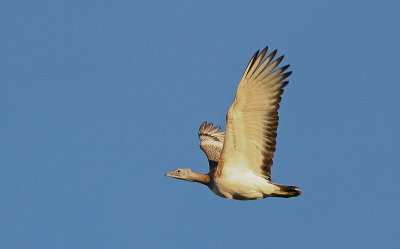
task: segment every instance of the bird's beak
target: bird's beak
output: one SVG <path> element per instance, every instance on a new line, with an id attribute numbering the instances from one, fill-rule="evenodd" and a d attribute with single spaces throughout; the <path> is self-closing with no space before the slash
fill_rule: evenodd
<path id="1" fill-rule="evenodd" d="M 172 172 L 171 172 L 164 174 L 165 175 L 163 176 L 172 177 Z"/>
<path id="2" fill-rule="evenodd" d="M 172 172 L 169 172 L 165 174 L 164 175 L 168 177 L 174 178 L 181 179 L 176 173 L 175 171 L 170 171 Z"/>

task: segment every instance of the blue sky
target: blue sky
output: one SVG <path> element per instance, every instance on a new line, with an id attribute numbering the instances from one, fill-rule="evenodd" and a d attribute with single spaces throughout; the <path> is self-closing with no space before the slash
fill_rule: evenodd
<path id="1" fill-rule="evenodd" d="M 0 109 L 1 117 L 0 150 L 0 248 L 398 248 L 400 198 L 397 193 L 400 161 L 400 85 L 399 80 L 400 50 L 400 3 L 396 1 L 304 1 L 254 1 L 250 3 L 202 1 L 3 1 L 0 5 Z M 165 178 L 164 173 L 178 167 L 190 167 L 197 172 L 208 171 L 207 160 L 198 147 L 197 128 L 205 120 L 224 126 L 225 116 L 244 68 L 253 52 L 267 45 L 278 50 L 293 71 L 281 105 L 277 151 L 274 162 L 273 178 L 276 182 L 301 186 L 305 194 L 299 198 L 283 199 L 276 198 L 245 202 L 228 200 L 217 197 L 204 186 Z"/>

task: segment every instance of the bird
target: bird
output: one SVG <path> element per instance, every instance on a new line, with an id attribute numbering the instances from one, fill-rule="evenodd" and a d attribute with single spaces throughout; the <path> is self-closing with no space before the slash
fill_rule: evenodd
<path id="1" fill-rule="evenodd" d="M 176 179 L 204 184 L 214 193 L 223 198 L 239 200 L 255 200 L 270 197 L 280 197 L 287 198 L 301 195 L 302 191 L 296 186 L 284 185 L 272 182 L 271 169 L 276 148 L 277 129 L 279 120 L 278 111 L 285 87 L 290 82 L 286 79 L 293 73 L 287 70 L 291 65 L 279 66 L 285 56 L 283 55 L 275 59 L 277 53 L 276 49 L 267 55 L 268 46 L 261 51 L 257 50 L 248 63 L 241 78 L 233 101 L 226 115 L 226 130 L 221 132 L 221 126 L 215 126 L 211 123 L 203 122 L 200 126 L 198 133 L 200 141 L 200 147 L 207 157 L 209 165 L 209 173 L 205 174 L 197 173 L 188 168 L 178 168 L 164 175 Z"/>

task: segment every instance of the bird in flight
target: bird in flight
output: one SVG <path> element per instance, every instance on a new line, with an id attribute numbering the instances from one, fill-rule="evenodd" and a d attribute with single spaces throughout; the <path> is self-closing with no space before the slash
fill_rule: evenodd
<path id="1" fill-rule="evenodd" d="M 276 144 L 278 121 L 278 111 L 283 89 L 289 82 L 285 79 L 292 74 L 286 71 L 290 65 L 278 67 L 282 61 L 284 56 L 274 59 L 277 50 L 272 51 L 267 57 L 268 46 L 260 52 L 258 50 L 250 60 L 245 70 L 238 86 L 235 98 L 226 116 L 226 132 L 220 131 L 220 126 L 214 127 L 212 123 L 203 122 L 200 127 L 198 133 L 201 148 L 208 158 L 209 166 L 209 174 L 203 174 L 197 173 L 187 168 L 178 168 L 164 175 L 177 179 L 201 183 L 207 186 L 216 194 L 224 198 L 242 200 L 252 200 L 270 197 L 282 197 L 286 198 L 298 196 L 302 193 L 298 187 L 279 184 L 272 182 L 271 171 Z"/>

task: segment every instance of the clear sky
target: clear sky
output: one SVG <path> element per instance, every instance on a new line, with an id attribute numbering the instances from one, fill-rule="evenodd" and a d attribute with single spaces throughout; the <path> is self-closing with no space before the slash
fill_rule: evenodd
<path id="1" fill-rule="evenodd" d="M 311 248 L 399 248 L 400 200 L 398 191 L 400 172 L 400 47 L 400 1 L 282 1 L 149 1 L 1 1 L 0 6 L 0 233 L 0 248 Z M 197 131 L 201 122 L 207 120 L 225 127 L 225 116 L 244 68 L 254 51 L 267 45 L 284 55 L 293 72 L 283 98 L 272 179 L 278 183 L 301 186 L 304 196 L 288 199 L 273 198 L 247 202 L 222 199 L 201 185 L 166 178 L 162 174 L 178 167 L 191 167 L 194 171 L 208 172 L 207 160 L 199 148 Z"/>

